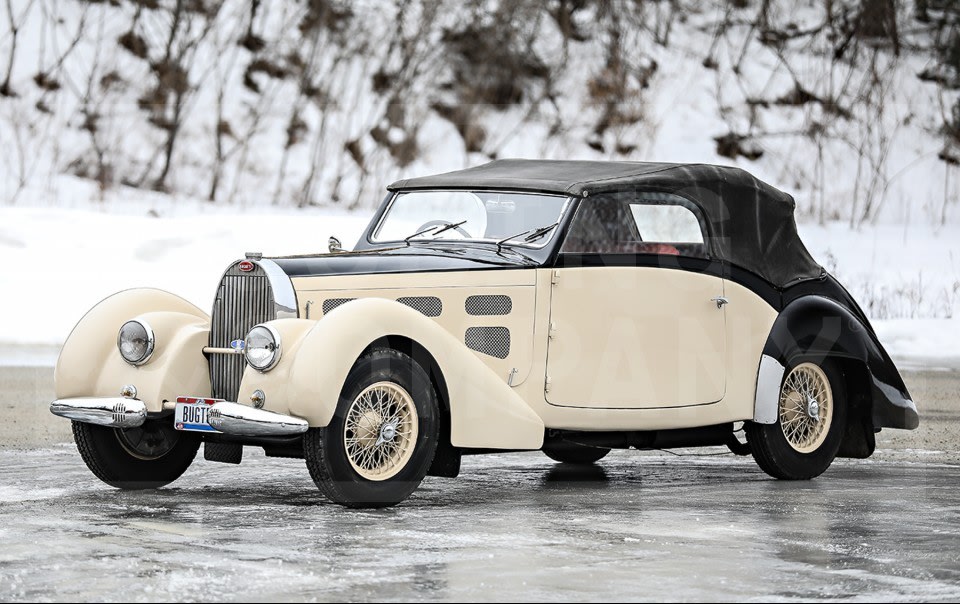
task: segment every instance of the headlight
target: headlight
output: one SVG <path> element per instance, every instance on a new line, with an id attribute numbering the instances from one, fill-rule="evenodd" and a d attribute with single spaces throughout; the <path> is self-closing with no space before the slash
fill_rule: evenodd
<path id="1" fill-rule="evenodd" d="M 134 365 L 141 365 L 147 362 L 153 353 L 155 343 L 154 332 L 147 323 L 141 320 L 130 320 L 123 324 L 119 330 L 117 343 L 120 354 L 127 363 Z"/>
<path id="2" fill-rule="evenodd" d="M 279 333 L 271 327 L 264 325 L 257 325 L 251 329 L 246 338 L 244 353 L 247 362 L 258 371 L 265 372 L 273 368 L 279 360 L 281 355 L 281 343 Z"/>

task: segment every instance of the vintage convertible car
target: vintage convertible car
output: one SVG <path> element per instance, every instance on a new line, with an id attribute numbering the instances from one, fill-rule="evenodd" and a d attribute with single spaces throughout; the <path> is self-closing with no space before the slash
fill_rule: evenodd
<path id="1" fill-rule="evenodd" d="M 793 198 L 738 169 L 706 165 L 606 162 L 504 160 L 461 171 L 396 182 L 352 252 L 343 252 L 334 238 L 326 255 L 268 258 L 254 253 L 226 268 L 209 315 L 175 295 L 154 289 L 125 290 L 90 310 L 67 339 L 57 364 L 53 413 L 73 420 L 73 433 L 82 458 L 98 478 L 118 488 L 154 488 L 175 480 L 188 468 L 202 442 L 206 460 L 239 464 L 244 446 L 262 447 L 267 455 L 303 458 L 320 491 L 335 502 L 353 507 L 393 505 L 407 498 L 427 475 L 455 477 L 464 454 L 538 449 L 559 463 L 596 463 L 612 448 L 659 448 L 726 445 L 738 454 L 752 453 L 761 468 L 776 479 L 810 479 L 824 472 L 836 456 L 868 458 L 881 427 L 916 429 L 919 417 L 900 375 L 861 310 L 844 288 L 812 259 L 796 233 Z"/>

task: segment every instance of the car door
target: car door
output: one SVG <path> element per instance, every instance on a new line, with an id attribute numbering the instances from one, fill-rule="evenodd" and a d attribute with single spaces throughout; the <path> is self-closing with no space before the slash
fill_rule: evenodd
<path id="1" fill-rule="evenodd" d="M 708 404 L 722 400 L 726 385 L 726 351 L 724 283 L 708 257 L 705 223 L 696 205 L 677 195 L 653 192 L 624 192 L 582 199 L 566 235 L 552 276 L 549 341 L 547 351 L 546 399 L 553 405 L 595 408 L 658 408 Z"/>

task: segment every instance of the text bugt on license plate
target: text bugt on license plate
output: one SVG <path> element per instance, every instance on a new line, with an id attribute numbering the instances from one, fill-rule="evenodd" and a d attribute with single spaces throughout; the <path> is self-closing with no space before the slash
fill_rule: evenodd
<path id="1" fill-rule="evenodd" d="M 210 432 L 220 432 L 208 424 L 209 410 L 214 403 L 221 402 L 223 399 L 218 399 L 195 397 L 177 397 L 174 421 L 176 430 Z"/>

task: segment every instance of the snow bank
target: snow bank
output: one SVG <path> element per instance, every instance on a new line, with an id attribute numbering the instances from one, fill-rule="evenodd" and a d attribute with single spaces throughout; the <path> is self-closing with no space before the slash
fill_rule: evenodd
<path id="1" fill-rule="evenodd" d="M 168 290 L 205 309 L 210 307 L 219 279 L 228 264 L 250 250 L 270 255 L 309 253 L 326 250 L 328 237 L 335 234 L 351 247 L 370 218 L 366 215 L 308 211 L 267 214 L 231 214 L 227 208 L 208 207 L 202 211 L 180 213 L 162 217 L 110 214 L 95 211 L 0 208 L 0 247 L 5 267 L 0 273 L 0 315 L 3 319 L 0 344 L 60 344 L 87 310 L 105 297 L 120 290 L 146 286 Z"/>
<path id="2" fill-rule="evenodd" d="M 960 367 L 960 318 L 951 319 L 897 319 L 874 322 L 874 326 L 881 340 L 889 352 L 897 359 L 906 362 L 907 366 L 932 367 L 946 367 L 955 368 Z"/>
<path id="3" fill-rule="evenodd" d="M 925 224 L 909 225 L 879 225 L 852 230 L 845 224 L 830 224 L 823 226 L 800 223 L 799 230 L 801 237 L 815 258 L 845 285 L 871 319 L 876 320 L 922 318 L 948 318 L 960 316 L 960 226 L 931 227 Z"/>

